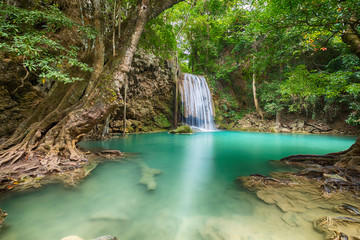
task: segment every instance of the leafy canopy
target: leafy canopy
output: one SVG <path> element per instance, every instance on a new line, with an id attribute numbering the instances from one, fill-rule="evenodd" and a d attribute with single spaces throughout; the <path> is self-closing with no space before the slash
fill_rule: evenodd
<path id="1" fill-rule="evenodd" d="M 0 2 L 0 50 L 10 58 L 20 60 L 27 71 L 36 73 L 43 82 L 47 80 L 55 80 L 65 82 L 72 82 L 80 79 L 69 75 L 66 70 L 71 67 L 77 67 L 84 71 L 91 71 L 92 69 L 86 64 L 78 60 L 78 54 L 79 48 L 75 46 L 65 46 L 53 36 L 60 30 L 66 28 L 71 29 L 76 28 L 88 37 L 93 38 L 95 34 L 90 28 L 85 28 L 75 23 L 64 15 L 56 6 L 50 6 L 40 10 L 29 10 L 19 8 Z"/>

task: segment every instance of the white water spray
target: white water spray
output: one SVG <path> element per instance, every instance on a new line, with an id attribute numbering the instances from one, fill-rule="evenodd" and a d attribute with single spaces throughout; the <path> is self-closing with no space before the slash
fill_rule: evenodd
<path id="1" fill-rule="evenodd" d="M 184 74 L 184 79 L 181 83 L 181 87 L 180 88 L 182 97 L 183 117 L 182 122 L 194 128 L 197 128 L 201 130 L 216 130 L 216 128 L 213 120 L 214 112 L 212 104 L 212 100 L 211 95 L 206 79 L 202 76 L 198 76 L 190 74 Z"/>

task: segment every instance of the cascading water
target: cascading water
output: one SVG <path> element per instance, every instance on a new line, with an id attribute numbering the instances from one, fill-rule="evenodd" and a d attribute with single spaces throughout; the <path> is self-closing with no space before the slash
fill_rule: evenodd
<path id="1" fill-rule="evenodd" d="M 186 73 L 184 75 L 184 79 L 181 83 L 180 89 L 182 97 L 183 117 L 182 122 L 194 128 L 197 128 L 201 130 L 216 130 L 216 128 L 213 120 L 214 112 L 213 110 L 211 94 L 205 78 L 202 76 L 198 76 Z"/>

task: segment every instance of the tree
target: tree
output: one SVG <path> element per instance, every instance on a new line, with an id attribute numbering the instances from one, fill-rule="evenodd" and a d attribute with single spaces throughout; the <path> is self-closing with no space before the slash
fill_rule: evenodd
<path id="1" fill-rule="evenodd" d="M 30 118 L 21 124 L 10 139 L 1 145 L 0 167 L 16 173 L 14 165 L 21 162 L 23 170 L 30 166 L 34 166 L 29 171 L 34 172 L 38 171 L 44 173 L 60 170 L 74 164 L 72 162 L 78 163 L 86 159 L 85 155 L 76 148 L 76 144 L 97 124 L 104 120 L 113 110 L 122 104 L 123 98 L 120 92 L 131 66 L 132 59 L 141 35 L 146 23 L 157 16 L 166 9 L 182 0 L 166 0 L 152 1 L 148 0 L 134 1 L 127 1 L 127 7 L 128 15 L 122 24 L 121 33 L 121 40 L 117 45 L 116 55 L 108 60 L 104 67 L 104 55 L 106 50 L 103 46 L 105 40 L 102 36 L 102 29 L 106 26 L 101 8 L 104 2 L 100 0 L 92 0 L 91 4 L 94 10 L 93 26 L 98 32 L 95 43 L 96 47 L 93 70 L 88 82 L 84 81 L 77 81 L 71 84 L 56 82 L 49 94 L 38 106 Z M 79 3 L 62 1 L 63 6 L 67 5 L 80 9 Z"/>
<path id="2" fill-rule="evenodd" d="M 359 23 L 360 15 L 359 1 L 353 0 L 340 1 L 334 0 L 324 1 L 320 0 L 310 1 L 283 1 L 279 0 L 261 1 L 255 1 L 254 8 L 261 8 L 260 18 L 258 20 L 265 30 L 284 29 L 290 29 L 299 28 L 309 33 L 320 31 L 325 35 L 327 35 L 327 38 L 317 39 L 314 42 L 314 47 L 321 44 L 325 44 L 333 38 L 340 35 L 343 42 L 349 45 L 354 54 L 360 57 L 360 33 L 359 35 L 360 27 Z"/>

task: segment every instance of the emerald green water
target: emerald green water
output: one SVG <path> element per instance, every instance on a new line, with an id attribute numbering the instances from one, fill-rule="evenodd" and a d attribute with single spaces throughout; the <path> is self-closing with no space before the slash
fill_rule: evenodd
<path id="1" fill-rule="evenodd" d="M 124 138 L 116 138 L 106 141 L 92 141 L 80 143 L 83 147 L 92 148 L 118 149 L 122 151 L 137 153 L 122 162 L 107 162 L 97 167 L 87 179 L 74 188 L 66 189 L 59 185 L 49 185 L 41 189 L 11 194 L 0 200 L 0 208 L 5 209 L 9 215 L 7 219 L 8 226 L 0 234 L 0 240 L 54 240 L 70 235 L 77 235 L 85 239 L 90 239 L 109 234 L 117 236 L 120 240 L 167 240 L 256 239 L 322 239 L 322 236 L 314 231 L 311 222 L 304 222 L 301 226 L 293 227 L 286 224 L 282 219 L 283 213 L 273 205 L 268 205 L 258 200 L 254 194 L 238 189 L 233 180 L 238 176 L 255 173 L 266 174 L 272 171 L 280 171 L 284 170 L 268 162 L 293 154 L 323 154 L 347 149 L 356 139 L 351 137 L 253 133 L 241 132 L 205 132 L 192 135 L 171 135 L 164 133 L 130 135 Z M 164 173 L 154 176 L 157 185 L 155 191 L 147 191 L 146 186 L 138 183 L 141 177 L 141 171 L 145 168 L 159 169 Z"/>

